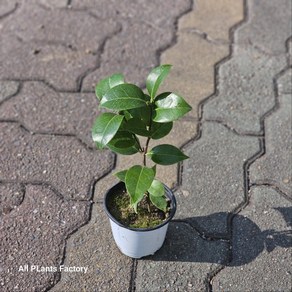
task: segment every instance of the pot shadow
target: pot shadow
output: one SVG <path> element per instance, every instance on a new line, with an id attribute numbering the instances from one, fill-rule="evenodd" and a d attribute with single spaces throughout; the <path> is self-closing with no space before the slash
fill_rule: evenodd
<path id="1" fill-rule="evenodd" d="M 204 239 L 198 234 L 192 226 L 192 222 L 197 222 L 204 219 L 213 221 L 216 218 L 226 218 L 226 213 L 221 212 L 212 214 L 208 216 L 188 218 L 180 222 L 176 221 L 170 222 L 169 227 L 165 241 L 161 249 L 151 256 L 145 257 L 146 260 L 159 261 L 194 262 L 225 264 L 229 262 L 230 254 L 230 245 L 228 240 L 214 239 Z M 277 247 L 287 248 L 292 247 L 292 230 L 277 231 L 273 229 L 261 230 L 258 225 L 248 218 L 240 215 L 236 215 L 233 220 L 232 227 L 232 252 L 233 258 L 229 266 L 240 266 L 251 262 L 265 249 L 269 254 Z M 280 207 L 273 210 L 279 211 L 289 227 L 292 227 L 292 207 Z"/>

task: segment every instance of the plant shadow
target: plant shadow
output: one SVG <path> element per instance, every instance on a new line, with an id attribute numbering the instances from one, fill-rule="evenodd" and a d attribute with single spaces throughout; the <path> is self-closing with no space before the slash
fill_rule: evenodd
<path id="1" fill-rule="evenodd" d="M 197 222 L 204 219 L 214 221 L 214 218 L 226 218 L 227 213 L 219 212 L 207 216 L 187 218 L 179 222 L 175 221 L 170 223 L 166 239 L 162 248 L 153 255 L 145 258 L 146 260 L 159 261 L 194 262 L 225 264 L 229 262 L 230 256 L 230 240 L 226 239 L 225 240 L 208 238 L 204 238 L 192 227 L 193 223 L 197 225 Z M 276 247 L 288 248 L 292 248 L 292 229 L 282 231 L 278 231 L 273 229 L 261 230 L 257 224 L 248 218 L 240 215 L 236 215 L 233 220 L 232 235 L 232 241 L 233 258 L 229 266 L 240 266 L 252 262 L 260 254 L 265 250 L 269 253 L 273 251 Z M 288 227 L 292 227 L 292 207 L 280 207 L 273 210 L 280 212 Z"/>

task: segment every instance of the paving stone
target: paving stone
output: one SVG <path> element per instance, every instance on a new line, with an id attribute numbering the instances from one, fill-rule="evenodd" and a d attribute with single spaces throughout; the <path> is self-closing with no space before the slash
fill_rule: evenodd
<path id="1" fill-rule="evenodd" d="M 1 21 L 1 49 L 0 61 L 2 65 L 0 69 L 0 78 L 5 79 L 45 80 L 58 89 L 75 91 L 77 88 L 77 80 L 88 70 L 96 67 L 99 59 L 100 51 L 105 41 L 121 29 L 120 25 L 111 19 L 104 20 L 95 17 L 84 11 L 77 11 L 70 9 L 48 9 L 29 1 L 25 1 L 13 14 Z"/>
<path id="2" fill-rule="evenodd" d="M 48 135 L 32 135 L 21 128 L 18 124 L 12 123 L 0 123 L 0 180 L 22 182 L 42 182 L 47 183 L 53 186 L 64 196 L 68 198 L 81 199 L 89 199 L 91 195 L 91 190 L 93 181 L 99 178 L 112 169 L 113 165 L 113 156 L 107 151 L 102 152 L 98 151 L 91 151 L 84 146 L 80 141 L 73 137 L 69 137 Z"/>
<path id="3" fill-rule="evenodd" d="M 244 173 L 243 166 L 246 161 L 260 150 L 259 141 L 256 137 L 246 136 L 239 136 L 222 125 L 217 123 L 205 122 L 202 127 L 202 137 L 187 148 L 185 152 L 190 158 L 184 162 L 183 169 L 181 189 L 176 194 L 178 201 L 178 208 L 176 218 L 180 218 L 187 219 L 194 223 L 203 232 L 209 234 L 227 234 L 227 215 L 244 201 Z"/>
<path id="4" fill-rule="evenodd" d="M 23 291 L 24 287 L 28 291 L 44 291 L 49 287 L 56 283 L 58 277 L 58 273 L 50 272 L 43 272 L 31 271 L 32 265 L 38 265 L 40 270 L 43 267 L 56 267 L 57 270 L 62 261 L 66 237 L 75 230 L 87 221 L 89 216 L 89 202 L 66 201 L 51 190 L 43 186 L 27 185 L 25 193 L 24 200 L 22 204 L 8 214 L 2 217 L 0 223 L 0 264 L 1 270 L 0 279 L 1 291 Z M 19 271 L 20 266 L 24 267 L 28 265 L 29 271 Z"/>
<path id="5" fill-rule="evenodd" d="M 194 110 L 187 115 L 198 118 L 197 108 L 199 103 L 214 92 L 214 65 L 229 54 L 228 37 L 229 30 L 231 26 L 243 19 L 243 6 L 242 1 L 232 1 L 232 6 L 230 0 L 222 0 L 218 1 L 212 0 L 207 2 L 199 0 L 195 2 L 195 8 L 189 13 L 183 16 L 179 21 L 177 42 L 174 46 L 162 53 L 161 58 L 161 63 L 167 63 L 174 64 L 171 73 L 162 86 L 161 90 L 174 91 L 180 93 L 192 106 Z M 220 42 L 209 41 L 210 38 L 221 38 Z M 208 40 L 201 34 L 206 33 L 210 35 Z M 205 15 L 212 15 L 212 18 L 208 17 Z"/>
<path id="6" fill-rule="evenodd" d="M 291 106 L 292 102 L 292 98 L 291 94 L 279 96 L 280 108 L 265 119 L 265 145 L 266 153 L 254 162 L 250 167 L 250 177 L 251 183 L 255 183 L 259 184 L 268 183 L 277 187 L 292 198 L 291 188 L 292 190 L 292 181 L 291 164 L 292 166 L 291 155 L 292 148 L 291 139 L 291 131 L 292 119 L 291 114 L 292 110 Z"/>
<path id="7" fill-rule="evenodd" d="M 0 217 L 10 212 L 18 206 L 20 205 L 23 200 L 24 195 L 24 191 L 22 186 L 20 184 L 6 183 L 0 183 Z"/>
<path id="8" fill-rule="evenodd" d="M 19 86 L 20 85 L 16 82 L 12 81 L 0 81 L 0 104 L 5 100 L 11 96 L 17 93 Z"/>
<path id="9" fill-rule="evenodd" d="M 228 251 L 228 243 L 221 241 L 211 241 L 203 240 L 188 224 L 182 223 L 170 223 L 165 243 L 162 247 L 154 256 L 148 257 L 142 260 L 138 260 L 136 282 L 136 292 L 173 291 L 206 291 L 207 285 L 206 279 L 210 272 L 214 270 L 220 264 L 226 262 Z"/>
<path id="10" fill-rule="evenodd" d="M 243 291 L 290 291 L 292 286 L 291 274 L 292 274 L 291 266 L 292 256 L 291 250 L 292 246 L 292 216 L 292 203 L 280 196 L 273 188 L 261 187 L 252 188 L 250 203 L 233 221 L 233 238 L 232 242 L 233 258 L 232 262 L 213 279 L 213 291 L 228 291 L 232 292 Z"/>
<path id="11" fill-rule="evenodd" d="M 278 78 L 277 82 L 279 95 L 287 93 L 286 94 L 292 93 L 292 68 L 291 68 L 286 71 L 285 71 L 283 75 Z"/>
<path id="12" fill-rule="evenodd" d="M 51 291 L 59 292 L 64 291 L 128 291 L 130 280 L 132 261 L 131 259 L 121 254 L 115 244 L 110 229 L 110 225 L 107 217 L 100 204 L 94 204 L 92 211 L 91 221 L 71 236 L 68 241 L 66 247 L 66 251 L 65 266 L 87 266 L 88 270 L 86 274 L 80 273 L 62 273 L 61 280 Z"/>
<path id="13" fill-rule="evenodd" d="M 5 17 L 12 13 L 17 9 L 18 5 L 16 0 L 1 0 L 0 5 L 0 20 Z"/>
<path id="14" fill-rule="evenodd" d="M 94 93 L 87 94 L 77 93 L 63 93 L 57 92 L 42 82 L 25 82 L 19 94 L 6 101 L 0 108 L 0 119 L 17 120 L 31 131 L 35 132 L 58 133 L 75 135 L 90 146 L 95 147 L 91 137 L 91 129 L 96 116 L 100 113 L 98 110 L 98 102 Z"/>
<path id="15" fill-rule="evenodd" d="M 235 34 L 235 43 L 247 43 L 270 55 L 271 54 L 278 54 L 285 53 L 286 51 L 284 44 L 287 39 L 291 36 L 291 1 L 287 0 L 273 1 L 266 1 L 264 0 L 254 1 L 249 0 L 248 3 L 248 21 L 238 29 Z"/>
<path id="16" fill-rule="evenodd" d="M 144 87 L 146 78 L 152 68 L 158 65 L 159 52 L 173 43 L 175 31 L 175 21 L 181 15 L 191 9 L 191 3 L 189 0 L 177 1 L 173 0 L 165 1 L 141 1 L 137 2 L 129 1 L 87 1 L 83 3 L 76 1 L 72 3 L 72 7 L 85 7 L 100 16 L 103 7 L 106 5 L 110 14 L 112 14 L 116 21 L 121 22 L 123 27 L 121 32 L 112 38 L 106 44 L 101 59 L 101 64 L 96 70 L 86 76 L 83 83 L 83 90 L 89 91 L 94 89 L 95 84 L 101 79 L 116 72 L 120 72 L 124 74 L 128 82 L 137 84 Z"/>
<path id="17" fill-rule="evenodd" d="M 50 9 L 61 8 L 66 8 L 68 5 L 69 7 L 68 2 L 70 1 L 66 0 L 52 0 L 48 1 L 44 0 L 34 0 L 35 3 L 39 3 L 38 2 L 45 7 L 52 8 Z"/>
<path id="18" fill-rule="evenodd" d="M 194 8 L 192 12 L 186 15 L 180 20 L 180 24 L 179 29 L 184 30 L 194 29 L 199 33 L 203 33 L 207 35 L 209 40 L 213 41 L 220 40 L 229 41 L 229 32 L 230 28 L 243 19 L 244 12 L 243 9 L 243 0 L 237 0 L 236 1 L 230 0 L 211 0 L 207 2 L 203 0 L 199 0 L 194 3 Z"/>
<path id="19" fill-rule="evenodd" d="M 209 120 L 215 120 L 222 121 L 232 128 L 242 134 L 251 133 L 257 134 L 261 132 L 260 118 L 275 105 L 275 96 L 273 82 L 273 77 L 286 66 L 286 60 L 285 55 L 277 56 L 270 56 L 263 54 L 257 50 L 253 49 L 249 46 L 241 46 L 233 57 L 225 63 L 220 65 L 219 72 L 218 90 L 219 94 L 208 101 L 204 106 L 204 119 Z"/>

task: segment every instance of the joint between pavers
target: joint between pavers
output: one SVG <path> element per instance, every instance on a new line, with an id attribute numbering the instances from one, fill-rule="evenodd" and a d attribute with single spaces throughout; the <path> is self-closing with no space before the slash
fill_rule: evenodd
<path id="1" fill-rule="evenodd" d="M 0 82 L 2 81 L 6 82 L 4 81 L 8 82 L 6 81 L 10 82 L 14 82 L 18 83 L 17 86 L 17 87 L 16 91 L 12 94 L 7 96 L 2 100 L 0 102 L 0 107 L 7 101 L 11 99 L 13 97 L 19 94 L 21 91 L 23 87 L 23 85 L 21 81 L 9 80 L 0 80 Z"/>
<path id="2" fill-rule="evenodd" d="M 276 184 L 275 182 L 268 180 L 260 180 L 251 184 L 250 188 L 263 187 L 272 188 L 274 190 L 281 196 L 287 200 L 292 203 L 292 195 L 290 195 L 281 190 Z"/>
<path id="3" fill-rule="evenodd" d="M 130 279 L 128 292 L 135 292 L 136 290 L 136 282 L 137 272 L 138 260 L 136 259 L 132 259 L 132 264 L 130 273 L 131 275 Z"/>
<path id="4" fill-rule="evenodd" d="M 12 119 L 0 119 L 0 123 L 11 123 L 18 124 L 19 128 L 28 133 L 31 135 L 51 136 L 58 136 L 71 138 L 75 139 L 86 149 L 90 152 L 95 152 L 96 150 L 96 148 L 90 146 L 79 137 L 75 134 L 69 133 L 51 132 L 39 131 L 33 131 L 28 128 L 24 123 L 19 121 L 20 120 Z"/>
<path id="5" fill-rule="evenodd" d="M 11 15 L 12 14 L 19 8 L 20 5 L 17 1 L 14 6 L 14 8 L 13 8 L 9 11 L 1 16 L 0 17 L 0 21 L 5 18 Z"/>
<path id="6" fill-rule="evenodd" d="M 110 40 L 119 34 L 123 31 L 123 25 L 120 23 L 118 23 L 118 29 L 111 34 L 109 36 L 105 37 L 100 46 L 94 53 L 98 56 L 95 64 L 96 65 L 91 68 L 89 68 L 82 73 L 77 77 L 76 84 L 76 88 L 77 92 L 82 92 L 83 82 L 86 77 L 91 73 L 97 70 L 101 67 L 102 63 L 102 56 L 104 53 L 106 45 Z"/>

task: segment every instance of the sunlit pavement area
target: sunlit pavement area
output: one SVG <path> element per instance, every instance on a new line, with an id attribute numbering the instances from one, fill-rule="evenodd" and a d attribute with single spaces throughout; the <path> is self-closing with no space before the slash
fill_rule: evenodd
<path id="1" fill-rule="evenodd" d="M 163 291 L 228 291 L 235 292 L 258 291 L 292 291 L 292 261 L 291 126 L 292 62 L 291 1 L 239 0 L 167 0 L 163 1 L 99 0 L 0 0 L 0 291 L 53 291 L 57 292 L 102 291 L 158 292 Z M 178 205 L 175 219 L 170 223 L 165 244 L 155 255 L 137 260 L 122 255 L 113 241 L 108 220 L 102 206 L 104 192 L 117 182 L 111 173 L 125 168 L 134 162 L 132 157 L 117 157 L 108 150 L 97 150 L 91 138 L 91 125 L 100 111 L 93 87 L 100 79 L 117 72 L 124 73 L 127 81 L 144 87 L 146 77 L 152 68 L 160 64 L 172 64 L 173 68 L 162 89 L 179 92 L 194 109 L 178 123 L 164 141 L 182 148 L 190 158 L 178 166 L 158 167 L 157 174 L 175 193 Z"/>

